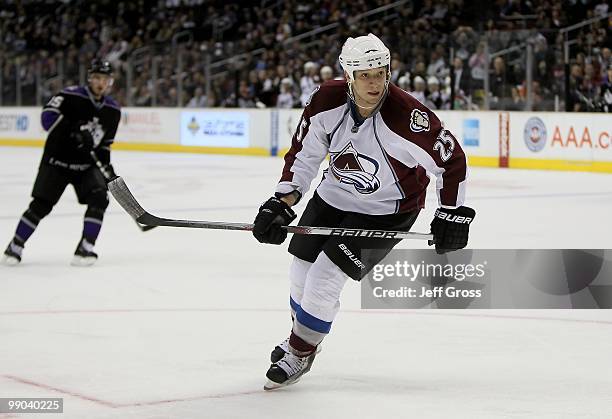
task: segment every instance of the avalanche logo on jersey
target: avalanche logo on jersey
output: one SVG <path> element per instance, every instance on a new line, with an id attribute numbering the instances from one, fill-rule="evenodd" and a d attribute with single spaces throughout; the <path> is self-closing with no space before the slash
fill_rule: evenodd
<path id="1" fill-rule="evenodd" d="M 330 171 L 339 182 L 347 184 L 352 184 L 359 193 L 366 194 L 371 194 L 380 188 L 380 181 L 376 176 L 380 166 L 376 160 L 368 156 L 358 153 L 350 141 L 340 152 L 335 153 L 331 153 Z"/>
<path id="2" fill-rule="evenodd" d="M 99 117 L 93 117 L 93 120 L 88 122 L 85 124 L 80 126 L 80 130 L 82 131 L 86 130 L 90 132 L 94 141 L 94 147 L 98 147 L 104 137 L 105 133 L 102 126 L 99 122 Z"/>
<path id="3" fill-rule="evenodd" d="M 411 113 L 410 122 L 410 129 L 414 132 L 420 132 L 429 131 L 430 127 L 430 123 L 429 119 L 428 114 L 417 109 L 413 109 Z"/>

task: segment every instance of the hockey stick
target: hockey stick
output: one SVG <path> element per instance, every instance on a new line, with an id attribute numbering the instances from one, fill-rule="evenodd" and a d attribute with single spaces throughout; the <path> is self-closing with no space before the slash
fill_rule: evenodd
<path id="1" fill-rule="evenodd" d="M 137 201 L 121 177 L 117 176 L 108 183 L 109 190 L 120 205 L 139 223 L 150 226 L 162 226 L 230 230 L 253 231 L 253 224 L 187 220 L 170 219 L 157 217 L 147 212 Z M 398 231 L 354 229 L 337 227 L 283 226 L 289 233 L 298 234 L 306 234 L 340 236 L 366 237 L 371 238 L 404 239 L 415 239 L 432 240 L 433 236 L 429 234 Z"/>
<path id="2" fill-rule="evenodd" d="M 111 174 L 106 171 L 103 163 L 99 159 L 93 150 L 90 150 L 90 155 L 95 164 L 107 183 L 111 180 Z M 145 232 L 150 230 L 156 228 L 156 226 L 148 225 L 143 225 L 136 220 L 136 224 L 141 231 Z"/>

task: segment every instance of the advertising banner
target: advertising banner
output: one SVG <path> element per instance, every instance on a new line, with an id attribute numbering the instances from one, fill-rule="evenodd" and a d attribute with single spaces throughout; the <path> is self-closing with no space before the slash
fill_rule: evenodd
<path id="1" fill-rule="evenodd" d="M 605 114 L 594 114 L 574 113 L 569 115 L 562 113 L 531 113 L 511 112 L 511 141 L 512 157 L 520 159 L 549 160 L 560 160 L 574 162 L 582 162 L 586 164 L 596 162 L 605 162 L 612 163 L 612 124 L 609 116 Z"/>
<path id="2" fill-rule="evenodd" d="M 181 116 L 180 141 L 182 145 L 197 146 L 249 148 L 249 114 L 246 112 L 226 112 L 204 111 L 182 111 Z"/>
<path id="3" fill-rule="evenodd" d="M 131 107 L 122 109 L 122 115 L 116 137 L 116 142 L 127 142 L 165 144 L 177 144 L 177 134 L 179 131 L 180 109 L 168 108 L 135 108 Z"/>
<path id="4" fill-rule="evenodd" d="M 33 107 L 0 107 L 0 139 L 9 139 L 13 140 L 17 139 L 42 140 L 47 136 L 41 126 L 41 109 Z"/>

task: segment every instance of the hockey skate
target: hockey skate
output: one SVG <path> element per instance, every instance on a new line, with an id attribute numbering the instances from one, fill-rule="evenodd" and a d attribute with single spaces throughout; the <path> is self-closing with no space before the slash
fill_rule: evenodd
<path id="1" fill-rule="evenodd" d="M 310 370 L 318 351 L 316 351 L 306 357 L 300 357 L 290 352 L 286 352 L 282 359 L 277 362 L 272 364 L 266 374 L 268 381 L 264 386 L 264 390 L 273 390 L 293 384 L 299 381 L 302 376 Z"/>
<path id="2" fill-rule="evenodd" d="M 3 255 L 2 260 L 2 264 L 9 266 L 13 266 L 18 265 L 21 261 L 21 256 L 23 249 L 23 243 L 17 243 L 14 238 L 9 244 Z"/>
<path id="3" fill-rule="evenodd" d="M 98 256 L 93 250 L 93 245 L 86 240 L 87 239 L 82 239 L 79 243 L 71 263 L 72 266 L 90 266 L 94 264 L 97 260 Z"/>
<path id="4" fill-rule="evenodd" d="M 273 350 L 270 355 L 270 359 L 272 363 L 276 363 L 282 359 L 285 355 L 285 354 L 289 352 L 289 338 L 287 338 L 277 345 Z M 317 355 L 321 350 L 322 346 L 323 345 L 319 344 L 316 349 Z"/>

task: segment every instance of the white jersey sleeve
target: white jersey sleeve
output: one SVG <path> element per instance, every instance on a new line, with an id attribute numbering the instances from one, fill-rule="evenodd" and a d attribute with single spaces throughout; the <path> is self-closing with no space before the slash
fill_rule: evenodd
<path id="1" fill-rule="evenodd" d="M 345 83 L 341 84 L 334 82 L 315 91 L 309 103 L 304 110 L 292 139 L 291 147 L 284 157 L 285 163 L 280 181 L 277 185 L 275 192 L 279 194 L 287 194 L 297 190 L 302 196 L 309 190 L 310 186 L 329 150 L 329 134 L 335 113 L 331 111 L 346 104 L 346 94 L 344 90 Z"/>

